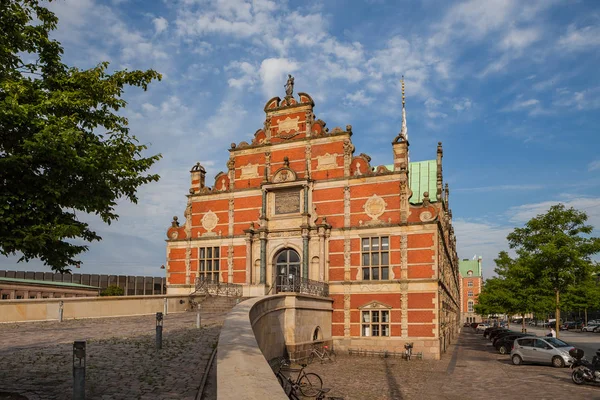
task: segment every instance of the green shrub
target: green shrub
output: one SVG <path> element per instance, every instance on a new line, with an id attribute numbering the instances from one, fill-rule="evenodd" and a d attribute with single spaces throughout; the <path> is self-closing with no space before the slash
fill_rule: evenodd
<path id="1" fill-rule="evenodd" d="M 124 289 L 116 285 L 110 285 L 99 294 L 102 296 L 123 296 L 124 294 Z"/>

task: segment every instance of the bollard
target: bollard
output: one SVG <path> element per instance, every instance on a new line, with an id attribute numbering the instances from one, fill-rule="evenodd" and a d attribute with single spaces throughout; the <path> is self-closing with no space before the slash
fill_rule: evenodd
<path id="1" fill-rule="evenodd" d="M 167 315 L 168 313 L 168 303 L 167 298 L 164 298 L 164 307 L 163 311 L 164 315 Z"/>
<path id="2" fill-rule="evenodd" d="M 63 301 L 59 301 L 59 307 L 58 318 L 59 322 L 63 322 L 63 306 L 64 302 Z"/>
<path id="3" fill-rule="evenodd" d="M 158 349 L 162 349 L 162 339 L 163 319 L 163 313 L 157 311 L 156 316 L 156 348 Z"/>
<path id="4" fill-rule="evenodd" d="M 198 307 L 197 311 L 196 320 L 196 327 L 199 329 L 201 325 L 201 321 L 200 310 Z"/>
<path id="5" fill-rule="evenodd" d="M 86 361 L 86 341 L 74 341 L 73 346 L 73 400 L 85 400 L 85 383 Z"/>

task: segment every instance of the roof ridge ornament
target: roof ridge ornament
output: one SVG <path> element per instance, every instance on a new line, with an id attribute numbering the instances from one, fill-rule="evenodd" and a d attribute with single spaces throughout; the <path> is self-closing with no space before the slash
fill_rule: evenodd
<path id="1" fill-rule="evenodd" d="M 401 130 L 400 134 L 404 137 L 404 140 L 408 141 L 408 134 L 406 117 L 405 98 L 405 88 L 404 75 L 402 75 L 401 83 L 402 91 L 402 123 Z"/>

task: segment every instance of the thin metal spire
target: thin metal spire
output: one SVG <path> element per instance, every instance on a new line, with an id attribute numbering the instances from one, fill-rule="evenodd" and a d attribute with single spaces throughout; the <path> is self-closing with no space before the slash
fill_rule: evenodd
<path id="1" fill-rule="evenodd" d="M 405 86 L 404 77 L 403 75 L 401 80 L 402 92 L 402 122 L 401 133 L 404 137 L 407 142 L 408 140 L 408 133 L 406 121 L 405 97 Z"/>

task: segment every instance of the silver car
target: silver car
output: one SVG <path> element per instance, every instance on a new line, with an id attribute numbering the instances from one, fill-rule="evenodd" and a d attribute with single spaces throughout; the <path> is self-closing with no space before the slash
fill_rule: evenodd
<path id="1" fill-rule="evenodd" d="M 511 353 L 511 358 L 514 365 L 520 365 L 525 362 L 538 363 L 547 363 L 559 368 L 569 365 L 575 360 L 569 354 L 569 350 L 574 347 L 556 338 L 548 337 L 539 338 L 533 337 L 523 337 L 515 339 Z"/>

